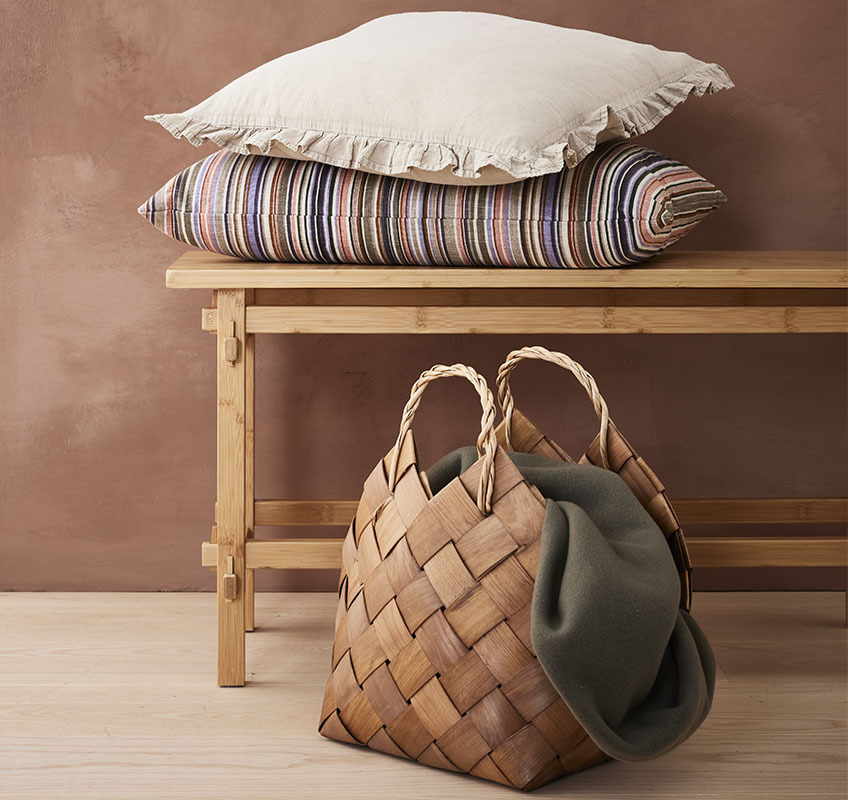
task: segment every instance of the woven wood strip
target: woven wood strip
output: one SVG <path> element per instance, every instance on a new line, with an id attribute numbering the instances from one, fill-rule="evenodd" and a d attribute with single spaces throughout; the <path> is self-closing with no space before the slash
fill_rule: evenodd
<path id="1" fill-rule="evenodd" d="M 367 480 L 359 508 L 344 542 L 332 670 L 327 686 L 319 726 L 322 735 L 448 770 L 459 771 L 526 791 L 605 760 L 604 754 L 593 744 L 541 670 L 530 640 L 530 609 L 545 502 L 537 490 L 527 484 L 500 446 L 495 453 L 490 515 L 479 510 L 482 459 L 434 496 L 418 466 L 411 432 L 406 430 L 396 462 L 391 451 Z M 391 464 L 396 464 L 395 491 L 389 491 Z"/>
<path id="2" fill-rule="evenodd" d="M 592 402 L 601 424 L 601 430 L 578 461 L 613 470 L 618 474 L 655 521 L 665 537 L 673 558 L 680 580 L 680 606 L 688 611 L 692 601 L 691 561 L 679 520 L 666 494 L 664 486 L 648 465 L 636 452 L 610 419 L 608 409 L 592 376 L 580 365 L 564 354 L 537 347 L 529 347 L 511 352 L 498 372 L 498 395 L 505 418 L 495 431 L 499 446 L 519 452 L 530 453 L 552 459 L 570 462 L 574 461 L 558 444 L 548 437 L 515 407 L 509 385 L 509 377 L 516 365 L 525 359 L 544 360 L 570 370 L 584 387 Z"/>

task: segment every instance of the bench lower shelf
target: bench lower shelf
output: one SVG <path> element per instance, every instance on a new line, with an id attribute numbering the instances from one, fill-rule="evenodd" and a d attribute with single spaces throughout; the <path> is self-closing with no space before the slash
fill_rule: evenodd
<path id="1" fill-rule="evenodd" d="M 848 566 L 848 540 L 842 537 L 785 537 L 775 538 L 755 537 L 689 537 L 687 547 L 696 567 L 831 567 Z M 306 539 L 251 540 L 245 543 L 245 569 L 338 569 L 341 565 L 342 538 Z M 202 546 L 202 566 L 217 568 L 218 548 L 214 542 L 205 542 Z"/>
<path id="2" fill-rule="evenodd" d="M 723 524 L 848 523 L 848 498 L 821 497 L 817 498 L 745 498 L 675 499 L 673 506 L 683 526 L 698 524 Z M 358 500 L 297 500 L 257 499 L 254 503 L 255 526 L 347 526 L 356 513 Z"/>
<path id="3" fill-rule="evenodd" d="M 817 567 L 848 566 L 848 540 L 844 537 L 688 537 L 687 547 L 697 567 Z M 676 500 L 674 506 L 683 526 L 702 524 L 773 524 L 795 523 L 844 524 L 848 519 L 848 501 L 844 498 L 724 498 Z M 342 538 L 284 539 L 247 540 L 245 569 L 339 569 Z M 357 511 L 357 500 L 258 500 L 254 501 L 255 526 L 347 526 Z M 202 545 L 202 566 L 217 568 L 217 529 L 213 528 L 213 541 Z"/>

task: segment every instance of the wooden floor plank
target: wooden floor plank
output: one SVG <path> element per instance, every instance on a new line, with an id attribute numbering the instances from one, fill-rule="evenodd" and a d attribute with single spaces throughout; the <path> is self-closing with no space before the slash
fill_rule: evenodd
<path id="1" fill-rule="evenodd" d="M 331 594 L 257 594 L 257 631 L 247 636 L 248 685 L 242 689 L 219 689 L 215 684 L 215 596 L 210 594 L 13 594 L 0 596 L 0 798 L 115 800 L 157 798 L 253 799 L 279 797 L 309 800 L 374 798 L 514 798 L 514 791 L 322 739 L 315 731 L 329 654 L 335 600 Z M 533 794 L 538 797 L 718 800 L 844 800 L 846 731 L 845 644 L 841 593 L 703 593 L 695 596 L 694 612 L 713 643 L 720 670 L 715 706 L 707 722 L 684 746 L 659 760 L 638 764 L 611 763 L 555 783 Z"/>

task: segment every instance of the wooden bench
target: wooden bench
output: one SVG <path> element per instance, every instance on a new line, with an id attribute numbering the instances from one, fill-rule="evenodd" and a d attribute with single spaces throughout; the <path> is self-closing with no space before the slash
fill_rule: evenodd
<path id="1" fill-rule="evenodd" d="M 255 333 L 480 333 L 568 334 L 844 333 L 848 331 L 846 254 L 841 252 L 673 252 L 654 259 L 645 267 L 623 270 L 571 270 L 346 266 L 248 262 L 197 251 L 184 254 L 167 270 L 166 285 L 171 288 L 214 289 L 214 306 L 203 310 L 202 327 L 217 334 L 217 505 L 212 541 L 202 546 L 202 564 L 217 569 L 218 605 L 218 682 L 226 686 L 242 686 L 245 678 L 245 632 L 253 629 L 253 570 L 261 568 L 293 569 L 338 567 L 341 539 L 251 541 L 255 525 L 349 525 L 357 501 L 258 500 L 254 498 L 254 363 Z M 697 566 L 842 566 L 847 564 L 845 538 L 724 538 L 690 538 L 689 549 Z M 846 523 L 845 498 L 674 500 L 682 523 Z"/>

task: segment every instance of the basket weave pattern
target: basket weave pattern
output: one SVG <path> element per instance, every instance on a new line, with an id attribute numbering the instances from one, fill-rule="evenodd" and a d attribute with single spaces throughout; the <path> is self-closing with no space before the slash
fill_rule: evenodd
<path id="1" fill-rule="evenodd" d="M 326 689 L 319 729 L 328 738 L 358 744 L 435 767 L 461 772 L 527 790 L 605 760 L 546 677 L 536 657 L 530 637 L 531 603 L 545 507 L 544 497 L 525 481 L 500 446 L 484 453 L 495 452 L 493 464 L 482 458 L 433 496 L 423 473 L 419 473 L 412 431 L 402 428 L 397 445 L 376 467 L 366 481 L 358 510 L 344 540 L 331 674 Z M 489 486 L 491 514 L 478 507 L 485 483 L 481 478 L 488 463 L 494 477 Z"/>

